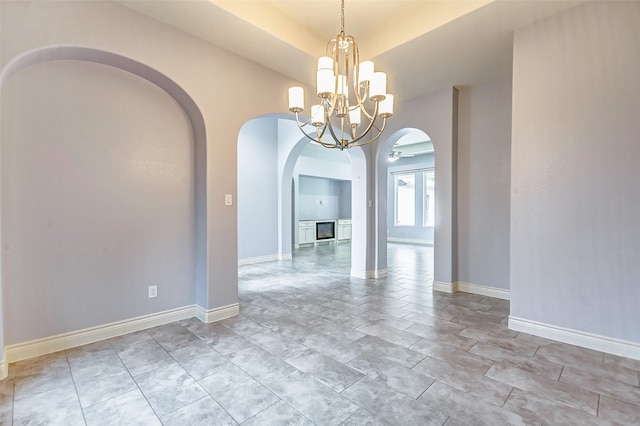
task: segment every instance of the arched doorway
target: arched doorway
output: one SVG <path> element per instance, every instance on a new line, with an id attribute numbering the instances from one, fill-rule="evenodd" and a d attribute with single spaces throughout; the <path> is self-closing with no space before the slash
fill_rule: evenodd
<path id="1" fill-rule="evenodd" d="M 393 133 L 380 147 L 378 155 L 378 166 L 379 182 L 384 184 L 378 190 L 378 203 L 386 208 L 378 210 L 387 214 L 378 216 L 378 223 L 381 235 L 385 237 L 387 243 L 402 244 L 401 246 L 394 245 L 391 249 L 385 245 L 380 248 L 379 256 L 393 256 L 385 265 L 392 264 L 405 269 L 414 269 L 413 274 L 420 272 L 424 281 L 431 284 L 433 280 L 433 252 L 435 221 L 435 156 L 433 144 L 430 137 L 423 131 L 415 128 L 406 128 Z M 421 262 L 404 262 L 405 259 L 419 259 Z"/>
<path id="2" fill-rule="evenodd" d="M 301 135 L 294 120 L 290 117 L 279 115 L 270 115 L 256 118 L 247 122 L 240 131 L 238 139 L 238 247 L 240 264 L 290 258 L 292 248 L 296 241 L 293 226 L 297 219 L 294 213 L 291 187 L 296 163 L 309 141 Z M 348 156 L 350 160 L 352 231 L 351 275 L 365 278 L 373 276 L 372 263 L 370 236 L 372 224 L 370 206 L 372 187 L 369 175 L 367 155 L 363 149 L 357 147 L 338 154 Z M 256 226 L 268 226 L 268 232 L 251 232 Z M 263 215 L 262 225 L 256 224 L 256 211 Z M 258 234 L 264 239 L 261 243 L 256 241 Z"/>

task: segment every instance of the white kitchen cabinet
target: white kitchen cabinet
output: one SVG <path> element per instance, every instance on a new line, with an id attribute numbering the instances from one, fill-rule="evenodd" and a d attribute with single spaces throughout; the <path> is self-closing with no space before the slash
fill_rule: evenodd
<path id="1" fill-rule="evenodd" d="M 315 243 L 316 240 L 315 235 L 315 221 L 299 221 L 299 225 L 298 236 L 299 244 Z"/>
<path id="2" fill-rule="evenodd" d="M 352 221 L 349 219 L 338 219 L 338 225 L 337 236 L 339 241 L 342 240 L 350 240 L 352 235 Z"/>

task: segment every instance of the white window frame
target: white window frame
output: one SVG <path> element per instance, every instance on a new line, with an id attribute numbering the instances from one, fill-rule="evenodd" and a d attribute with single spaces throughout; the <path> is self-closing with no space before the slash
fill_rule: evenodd
<path id="1" fill-rule="evenodd" d="M 399 227 L 407 226 L 408 227 L 416 227 L 415 209 L 416 193 L 415 188 L 416 172 L 412 171 L 402 172 L 404 171 L 393 172 L 392 174 L 394 178 L 393 180 L 394 192 L 394 226 Z M 411 186 L 413 195 L 413 201 L 411 206 L 413 210 L 409 215 L 412 219 L 412 223 L 406 222 L 408 223 L 400 223 L 399 206 L 400 208 L 399 197 L 399 188 L 398 181 L 403 177 L 408 177 L 412 176 L 413 181 L 413 185 Z"/>

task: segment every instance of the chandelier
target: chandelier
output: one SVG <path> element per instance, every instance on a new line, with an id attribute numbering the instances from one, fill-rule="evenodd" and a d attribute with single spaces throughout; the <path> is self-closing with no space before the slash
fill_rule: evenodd
<path id="1" fill-rule="evenodd" d="M 327 44 L 326 55 L 318 59 L 317 78 L 317 93 L 321 103 L 311 106 L 311 115 L 308 121 L 301 123 L 299 113 L 304 111 L 304 89 L 298 86 L 289 88 L 289 110 L 295 114 L 298 127 L 307 138 L 327 148 L 347 149 L 356 146 L 368 145 L 378 139 L 384 130 L 387 118 L 393 115 L 393 95 L 386 93 L 386 74 L 382 72 L 374 72 L 374 64 L 370 61 L 359 62 L 359 50 L 354 38 L 344 33 L 344 0 L 341 0 L 341 32 Z M 306 126 L 315 127 L 315 138 L 312 132 L 305 131 Z M 327 132 L 332 140 L 325 140 Z"/>

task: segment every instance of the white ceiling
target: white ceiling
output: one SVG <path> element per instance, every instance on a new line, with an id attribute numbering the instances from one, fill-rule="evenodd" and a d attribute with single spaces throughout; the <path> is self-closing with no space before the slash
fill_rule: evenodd
<path id="1" fill-rule="evenodd" d="M 427 154 L 434 152 L 434 148 L 430 138 L 423 132 L 418 130 L 414 130 L 400 138 L 394 145 L 392 150 L 402 154 L 417 155 Z"/>
<path id="2" fill-rule="evenodd" d="M 361 59 L 373 59 L 377 70 L 388 72 L 388 90 L 395 95 L 398 102 L 451 86 L 461 87 L 511 76 L 513 30 L 575 6 L 586 0 L 475 0 L 345 0 L 345 32 L 354 36 L 360 47 Z M 226 49 L 311 86 L 315 87 L 315 59 L 324 54 L 326 43 L 340 31 L 340 2 L 336 0 L 153 0 L 114 0 L 132 9 Z"/>
<path id="3" fill-rule="evenodd" d="M 299 155 L 309 157 L 315 160 L 320 160 L 330 167 L 335 164 L 351 164 L 351 160 L 347 151 L 341 151 L 337 149 L 327 149 L 318 144 L 310 141 L 303 149 Z"/>

